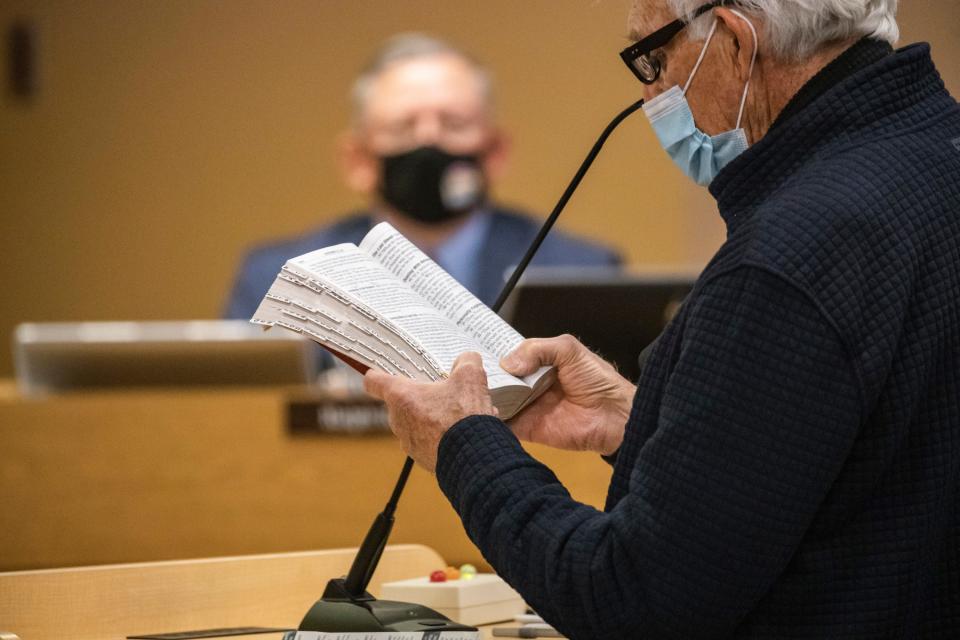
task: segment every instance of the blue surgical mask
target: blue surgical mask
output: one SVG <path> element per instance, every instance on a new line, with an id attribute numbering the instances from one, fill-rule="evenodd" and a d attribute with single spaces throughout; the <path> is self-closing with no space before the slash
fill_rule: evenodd
<path id="1" fill-rule="evenodd" d="M 700 185 L 709 185 L 724 167 L 750 147 L 741 123 L 750 84 L 749 76 L 743 94 L 735 129 L 713 136 L 708 135 L 697 127 L 687 99 L 686 94 L 704 58 L 717 28 L 715 21 L 695 66 L 684 88 L 677 85 L 645 104 L 643 108 L 662 146 L 683 172 Z M 757 35 L 755 29 L 748 19 L 737 11 L 731 11 L 749 24 L 754 38 L 754 50 L 749 73 L 751 77 L 757 54 Z"/>

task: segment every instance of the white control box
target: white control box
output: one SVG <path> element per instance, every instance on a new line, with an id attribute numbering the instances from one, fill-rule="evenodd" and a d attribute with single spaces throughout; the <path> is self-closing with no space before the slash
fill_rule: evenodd
<path id="1" fill-rule="evenodd" d="M 526 611 L 526 606 L 520 595 L 496 574 L 478 574 L 472 579 L 466 580 L 462 579 L 443 582 L 432 582 L 426 577 L 393 582 L 383 584 L 380 597 L 385 600 L 394 600 L 421 604 L 431 608 L 457 622 L 469 625 L 480 625 L 510 620 Z"/>

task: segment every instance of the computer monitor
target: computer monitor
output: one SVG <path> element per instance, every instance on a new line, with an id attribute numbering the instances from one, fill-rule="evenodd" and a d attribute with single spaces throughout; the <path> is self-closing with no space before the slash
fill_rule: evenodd
<path id="1" fill-rule="evenodd" d="M 268 331 L 242 320 L 201 320 L 193 321 L 44 323 L 19 324 L 14 333 L 14 356 L 17 382 L 21 392 L 30 395 L 79 390 L 151 387 L 288 385 L 311 383 L 316 378 L 316 357 L 313 343 L 295 334 L 275 329 Z"/>
<path id="2" fill-rule="evenodd" d="M 639 375 L 638 357 L 642 350 L 653 342 L 676 312 L 692 288 L 698 274 L 695 270 L 653 270 L 641 272 L 561 268 L 555 269 L 538 268 L 525 274 L 504 307 L 501 315 L 525 337 L 552 337 L 567 333 L 574 335 L 589 348 L 617 366 L 621 374 L 635 381 Z"/>

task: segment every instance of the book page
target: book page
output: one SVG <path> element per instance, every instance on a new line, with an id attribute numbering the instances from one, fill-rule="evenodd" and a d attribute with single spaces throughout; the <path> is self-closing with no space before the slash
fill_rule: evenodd
<path id="1" fill-rule="evenodd" d="M 402 284 L 395 275 L 352 244 L 342 244 L 315 251 L 288 261 L 288 266 L 294 270 L 301 270 L 318 278 L 332 283 L 349 295 L 359 300 L 386 320 L 417 340 L 421 347 L 431 355 L 445 372 L 449 372 L 456 358 L 465 351 L 481 352 L 490 388 L 512 385 L 524 385 L 520 380 L 502 370 L 498 365 L 499 356 L 489 353 L 479 341 L 465 332 L 411 288 Z"/>
<path id="2" fill-rule="evenodd" d="M 437 364 L 417 344 L 414 340 L 394 326 L 387 328 L 378 323 L 375 315 L 358 300 L 347 298 L 346 294 L 315 278 L 309 279 L 294 272 L 284 266 L 256 311 L 251 322 L 270 326 L 277 325 L 306 335 L 349 360 L 351 366 L 374 367 L 411 378 L 437 381 L 445 375 Z"/>
<path id="3" fill-rule="evenodd" d="M 369 232 L 359 246 L 361 250 L 372 256 L 388 270 L 426 300 L 458 327 L 478 341 L 484 349 L 499 360 L 514 350 L 525 338 L 419 249 L 387 223 L 380 223 Z M 524 379 L 531 386 L 547 368 L 545 367 Z"/>

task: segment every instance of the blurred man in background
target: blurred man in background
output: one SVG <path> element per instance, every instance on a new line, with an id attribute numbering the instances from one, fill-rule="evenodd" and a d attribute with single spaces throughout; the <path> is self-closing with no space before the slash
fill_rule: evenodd
<path id="1" fill-rule="evenodd" d="M 509 150 L 509 141 L 494 119 L 491 76 L 477 61 L 445 42 L 419 34 L 405 34 L 389 39 L 353 84 L 353 125 L 340 141 L 339 154 L 347 185 L 369 197 L 369 209 L 348 215 L 331 225 L 297 238 L 257 247 L 246 256 L 234 285 L 224 316 L 231 318 L 250 318 L 285 260 L 316 249 L 344 242 L 358 243 L 376 223 L 387 221 L 434 259 L 455 278 L 488 305 L 496 299 L 508 269 L 520 261 L 541 223 L 520 213 L 499 207 L 488 200 L 488 187 L 502 175 Z M 617 267 L 621 258 L 612 250 L 553 231 L 539 251 L 533 265 Z"/>

